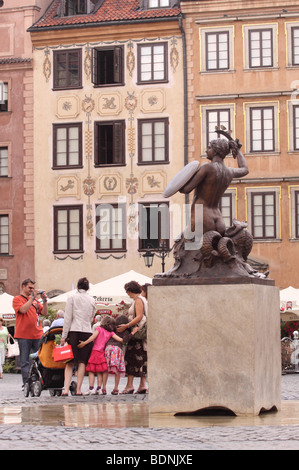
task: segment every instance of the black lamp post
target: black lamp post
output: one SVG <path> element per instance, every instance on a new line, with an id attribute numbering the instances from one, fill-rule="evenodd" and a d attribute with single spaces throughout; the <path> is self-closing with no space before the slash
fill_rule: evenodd
<path id="1" fill-rule="evenodd" d="M 160 245 L 159 250 L 158 250 L 153 253 L 151 250 L 152 247 L 148 247 L 147 251 L 142 255 L 144 259 L 145 264 L 147 267 L 151 267 L 153 263 L 153 259 L 155 255 L 162 259 L 162 273 L 166 272 L 165 271 L 165 260 L 166 256 L 168 256 L 170 251 L 167 246 L 167 245 L 164 241 L 160 243 Z"/>

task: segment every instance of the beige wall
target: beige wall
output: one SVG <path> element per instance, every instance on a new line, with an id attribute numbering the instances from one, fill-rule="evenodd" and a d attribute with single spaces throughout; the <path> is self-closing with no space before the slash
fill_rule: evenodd
<path id="1" fill-rule="evenodd" d="M 90 78 L 90 65 L 87 45 L 84 41 L 85 34 L 83 30 L 82 41 L 75 47 L 82 47 L 83 63 L 88 66 L 83 71 L 83 88 L 75 90 L 53 91 L 53 51 L 62 46 L 51 41 L 48 48 L 39 35 L 32 35 L 34 44 L 34 77 L 36 85 L 34 92 L 34 147 L 35 169 L 35 238 L 36 276 L 38 284 L 48 291 L 54 289 L 69 290 L 79 277 L 87 274 L 92 284 L 132 269 L 150 276 L 161 271 L 161 260 L 155 257 L 153 268 L 146 268 L 138 253 L 137 226 L 133 227 L 133 232 L 127 239 L 127 252 L 97 254 L 105 259 L 97 258 L 95 251 L 95 205 L 101 203 L 116 203 L 119 196 L 126 198 L 127 205 L 144 201 L 165 202 L 162 194 L 165 187 L 172 177 L 184 166 L 183 85 L 183 55 L 181 38 L 177 36 L 173 43 L 174 34 L 162 36 L 160 40 L 168 42 L 169 61 L 168 59 L 169 83 L 144 86 L 136 85 L 137 44 L 140 37 L 133 40 L 121 39 L 125 49 L 125 57 L 131 49 L 135 58 L 135 69 L 130 73 L 127 61 L 125 68 L 125 86 L 120 87 L 94 88 Z M 74 260 L 69 258 L 62 260 L 67 254 L 53 255 L 53 205 L 71 205 L 83 203 L 84 237 L 84 252 L 81 259 Z M 137 166 L 137 119 L 169 117 L 169 141 L 170 163 L 162 165 Z M 112 168 L 94 168 L 94 121 L 124 119 L 126 123 L 126 165 Z M 52 123 L 83 122 L 83 169 L 73 170 L 52 170 Z M 103 186 L 103 178 L 109 175 L 115 177 L 118 183 L 114 191 L 106 191 Z M 104 110 L 101 104 L 101 98 L 114 98 L 117 107 L 112 111 Z M 89 177 L 93 179 L 94 185 L 93 195 L 84 194 L 84 180 Z M 75 189 L 71 192 L 60 189 L 70 177 L 75 181 Z M 107 40 L 98 36 L 89 37 L 90 43 L 103 46 Z M 134 191 L 131 196 L 128 192 L 128 178 L 134 178 Z M 147 177 L 153 176 L 160 185 L 149 187 Z M 177 195 L 170 203 L 184 202 L 183 195 Z M 173 266 L 172 254 L 167 261 L 166 270 Z M 92 99 L 92 109 L 86 108 L 87 97 Z M 153 94 L 156 99 L 155 104 L 149 106 L 149 99 Z M 87 215 L 91 215 L 92 228 L 87 227 Z M 65 44 L 69 41 L 62 37 L 58 39 Z M 70 103 L 69 111 L 65 109 L 65 102 Z M 171 57 L 178 57 L 178 64 Z M 74 258 L 80 257 L 74 253 Z M 155 35 L 152 40 L 157 41 Z"/>

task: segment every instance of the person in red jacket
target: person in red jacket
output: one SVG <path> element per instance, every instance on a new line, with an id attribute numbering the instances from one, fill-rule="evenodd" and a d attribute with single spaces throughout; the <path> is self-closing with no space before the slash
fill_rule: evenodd
<path id="1" fill-rule="evenodd" d="M 20 352 L 20 362 L 23 385 L 25 384 L 28 379 L 28 375 L 30 366 L 30 360 L 29 356 L 31 352 L 35 352 L 38 350 L 40 339 L 43 334 L 43 329 L 38 315 L 48 315 L 48 310 L 47 297 L 45 292 L 41 292 L 42 304 L 36 297 L 39 292 L 34 289 L 35 282 L 30 279 L 25 279 L 22 283 L 22 293 L 13 298 L 13 305 L 16 315 L 16 323 L 14 337 L 18 340 Z"/>

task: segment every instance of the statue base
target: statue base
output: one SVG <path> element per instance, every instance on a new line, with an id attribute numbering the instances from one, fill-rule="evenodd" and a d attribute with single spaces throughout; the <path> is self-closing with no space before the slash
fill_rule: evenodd
<path id="1" fill-rule="evenodd" d="M 233 280 L 233 284 L 215 285 L 154 285 L 149 287 L 148 348 L 149 413 L 165 412 L 174 414 L 181 413 L 188 413 L 209 409 L 226 409 L 238 416 L 255 416 L 266 410 L 281 410 L 281 363 L 279 301 L 279 289 L 271 285 L 254 283 L 236 284 Z"/>

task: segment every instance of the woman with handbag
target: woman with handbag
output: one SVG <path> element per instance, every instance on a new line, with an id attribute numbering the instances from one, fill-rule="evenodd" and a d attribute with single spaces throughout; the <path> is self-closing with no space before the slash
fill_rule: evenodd
<path id="1" fill-rule="evenodd" d="M 6 327 L 3 324 L 3 319 L 4 318 L 0 317 L 0 379 L 4 378 L 3 377 L 3 369 L 2 367 L 5 362 L 5 352 L 7 345 L 8 338 L 11 336 L 8 331 Z"/>
<path id="2" fill-rule="evenodd" d="M 126 292 L 133 302 L 128 312 L 129 323 L 118 326 L 117 332 L 121 333 L 126 329 L 134 326 L 138 326 L 139 330 L 128 343 L 125 355 L 125 359 L 127 378 L 127 383 L 125 388 L 120 394 L 130 394 L 134 393 L 133 381 L 135 377 L 140 377 L 140 385 L 135 393 L 140 394 L 146 393 L 147 359 L 146 336 L 147 308 L 147 302 L 146 298 L 142 296 L 142 288 L 136 281 L 132 281 L 124 285 Z"/>
<path id="3" fill-rule="evenodd" d="M 88 279 L 84 277 L 78 280 L 77 287 L 77 291 L 67 299 L 64 317 L 64 323 L 60 345 L 64 346 L 67 339 L 70 346 L 71 346 L 74 358 L 70 361 L 66 363 L 65 372 L 64 393 L 60 396 L 68 396 L 73 372 L 73 367 L 77 365 L 77 388 L 76 395 L 82 395 L 81 388 L 84 377 L 87 364 L 93 347 L 91 342 L 84 349 L 77 348 L 81 341 L 86 341 L 92 334 L 92 323 L 96 310 L 95 301 L 92 297 L 88 295 L 89 285 Z"/>

